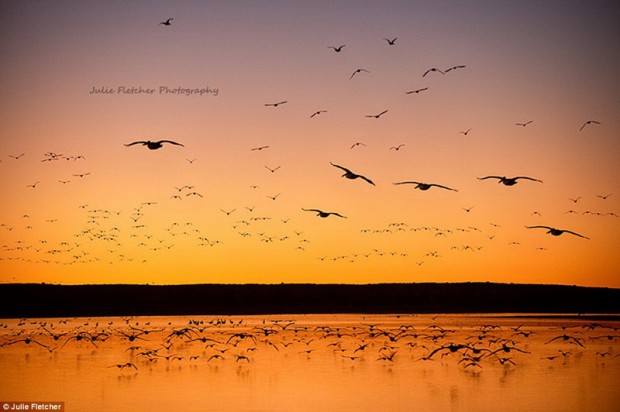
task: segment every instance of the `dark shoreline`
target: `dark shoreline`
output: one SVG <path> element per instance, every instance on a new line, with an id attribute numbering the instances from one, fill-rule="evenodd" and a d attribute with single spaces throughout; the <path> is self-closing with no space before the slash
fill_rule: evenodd
<path id="1" fill-rule="evenodd" d="M 137 315 L 231 315 L 365 313 L 371 314 L 480 313 L 505 313 L 590 314 L 620 314 L 620 289 L 553 285 L 482 283 L 408 283 L 403 284 L 236 284 L 152 285 L 134 285 L 128 284 L 104 285 L 4 284 L 0 284 L 0 318 L 41 317 L 126 316 Z"/>

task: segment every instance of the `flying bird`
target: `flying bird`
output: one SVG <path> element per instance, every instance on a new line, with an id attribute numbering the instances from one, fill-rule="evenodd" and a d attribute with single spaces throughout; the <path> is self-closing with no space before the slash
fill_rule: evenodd
<path id="1" fill-rule="evenodd" d="M 332 46 L 328 46 L 328 48 L 330 48 L 334 50 L 334 51 L 338 53 L 341 52 L 343 47 L 345 47 L 345 45 L 343 45 L 336 47 Z"/>
<path id="2" fill-rule="evenodd" d="M 280 166 L 278 166 L 274 168 L 271 168 L 265 165 L 264 167 L 268 169 L 271 173 L 274 173 L 282 167 Z"/>
<path id="3" fill-rule="evenodd" d="M 312 118 L 322 113 L 324 113 L 328 111 L 326 110 L 320 110 L 315 112 L 309 117 Z"/>
<path id="4" fill-rule="evenodd" d="M 388 149 L 390 150 L 392 150 L 399 151 L 403 146 L 404 148 L 405 144 L 400 144 L 397 146 L 393 146 Z"/>
<path id="5" fill-rule="evenodd" d="M 584 123 L 579 130 L 580 131 L 582 131 L 583 130 L 585 126 L 592 124 L 601 124 L 600 122 L 593 120 L 589 120 Z"/>
<path id="6" fill-rule="evenodd" d="M 302 208 L 303 211 L 309 211 L 316 212 L 318 216 L 322 218 L 326 218 L 330 216 L 330 215 L 334 215 L 342 218 L 346 218 L 346 217 L 336 212 L 325 212 L 321 210 L 317 209 L 308 209 Z"/>
<path id="7" fill-rule="evenodd" d="M 270 147 L 271 146 L 267 145 L 265 146 L 255 147 L 250 150 L 253 151 L 260 151 L 264 149 L 266 149 Z"/>
<path id="8" fill-rule="evenodd" d="M 278 107 L 280 105 L 287 103 L 287 101 L 281 101 L 279 102 L 273 103 L 269 103 L 263 104 L 266 106 Z"/>
<path id="9" fill-rule="evenodd" d="M 452 191 L 458 191 L 458 190 L 441 185 L 432 183 L 425 183 L 413 181 L 406 181 L 402 182 L 397 182 L 393 183 L 394 185 L 409 184 L 413 184 L 417 185 L 413 188 L 425 191 L 429 189 L 434 186 Z"/>
<path id="10" fill-rule="evenodd" d="M 24 157 L 25 153 L 22 153 L 18 155 L 7 155 L 10 157 L 16 160 L 19 160 L 23 155 Z"/>
<path id="11" fill-rule="evenodd" d="M 610 196 L 613 194 L 612 193 L 610 193 L 606 195 L 598 195 L 596 196 L 602 199 L 605 200 Z"/>
<path id="12" fill-rule="evenodd" d="M 406 92 L 406 94 L 415 94 L 413 93 L 417 94 L 423 91 L 429 90 L 428 89 L 428 87 L 424 87 L 426 88 L 422 88 Z"/>
<path id="13" fill-rule="evenodd" d="M 469 130 L 457 132 L 460 134 L 464 134 L 463 135 L 467 136 L 468 134 L 472 129 L 472 128 L 467 129 Z"/>
<path id="14" fill-rule="evenodd" d="M 391 40 L 387 38 L 384 38 L 384 40 L 386 40 L 390 46 L 393 46 L 394 45 L 396 40 L 397 40 L 397 37 L 396 37 L 392 39 Z"/>
<path id="15" fill-rule="evenodd" d="M 375 115 L 367 115 L 364 117 L 373 118 L 377 118 L 377 119 L 383 115 L 384 114 L 388 112 L 388 109 L 387 109 L 383 111 L 382 112 Z"/>
<path id="16" fill-rule="evenodd" d="M 464 65 L 456 65 L 458 66 L 454 66 L 449 68 L 445 70 L 445 73 L 447 73 L 453 70 L 464 68 L 467 66 Z"/>
<path id="17" fill-rule="evenodd" d="M 350 170 L 346 168 L 336 164 L 330 162 L 331 165 L 344 171 L 345 173 L 341 176 L 350 179 L 355 179 L 360 178 L 372 185 L 375 185 L 373 181 L 364 176 L 354 173 Z"/>
<path id="18" fill-rule="evenodd" d="M 159 149 L 164 145 L 162 144 L 167 143 L 180 146 L 185 146 L 182 144 L 174 141 L 168 140 L 161 140 L 157 141 L 137 141 L 127 144 L 124 145 L 127 147 L 132 146 L 138 144 L 140 144 L 148 147 L 148 149 L 153 150 Z"/>
<path id="19" fill-rule="evenodd" d="M 358 146 L 363 145 L 361 146 L 365 146 L 367 145 L 362 142 L 357 142 L 355 143 L 349 148 L 352 149 Z"/>
<path id="20" fill-rule="evenodd" d="M 423 75 L 422 77 L 425 77 L 428 73 L 433 72 L 437 72 L 442 74 L 446 74 L 444 72 L 438 69 L 433 67 L 433 68 L 428 69 Z"/>
<path id="21" fill-rule="evenodd" d="M 361 68 L 357 68 L 359 69 L 356 69 L 350 77 L 351 80 L 355 75 L 355 74 L 363 72 L 369 73 L 369 71 L 365 69 Z"/>
<path id="22" fill-rule="evenodd" d="M 549 230 L 546 233 L 550 234 L 554 236 L 559 236 L 563 234 L 563 233 L 567 233 L 580 237 L 587 239 L 591 239 L 590 238 L 569 230 L 565 230 L 553 228 L 554 227 L 544 226 L 524 226 L 529 229 L 541 228 Z"/>
<path id="23" fill-rule="evenodd" d="M 159 23 L 159 25 L 164 24 L 162 25 L 169 26 L 171 25 L 171 20 L 172 22 L 173 18 L 168 18 L 167 20 Z"/>
<path id="24" fill-rule="evenodd" d="M 516 123 L 517 126 L 522 126 L 524 127 L 532 123 L 533 121 L 531 120 L 529 121 L 528 121 L 524 123 Z"/>
<path id="25" fill-rule="evenodd" d="M 525 179 L 538 182 L 543 183 L 541 180 L 529 177 L 523 176 L 519 176 L 511 178 L 509 178 L 505 176 L 485 176 L 487 177 L 478 178 L 479 180 L 483 180 L 487 179 L 492 178 L 498 179 L 498 183 L 501 183 L 507 186 L 512 186 L 516 184 L 518 179 Z"/>

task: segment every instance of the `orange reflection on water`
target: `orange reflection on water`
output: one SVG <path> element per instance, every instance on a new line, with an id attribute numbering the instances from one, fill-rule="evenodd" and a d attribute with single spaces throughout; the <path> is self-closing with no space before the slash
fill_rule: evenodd
<path id="1" fill-rule="evenodd" d="M 67 410 L 293 411 L 391 411 L 412 410 L 435 411 L 506 411 L 535 410 L 556 411 L 614 411 L 620 399 L 615 387 L 620 379 L 620 323 L 613 318 L 603 319 L 480 316 L 344 315 L 294 315 L 211 318 L 162 317 L 73 319 L 9 320 L 0 339 L 0 365 L 3 371 L 0 388 L 0 401 L 49 400 L 64 401 Z"/>

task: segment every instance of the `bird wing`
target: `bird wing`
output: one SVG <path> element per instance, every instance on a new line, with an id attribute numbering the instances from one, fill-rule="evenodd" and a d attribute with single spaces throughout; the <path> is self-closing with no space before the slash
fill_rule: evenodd
<path id="1" fill-rule="evenodd" d="M 453 191 L 458 191 L 458 190 L 445 186 L 437 184 L 429 184 L 429 186 L 433 186 L 437 187 L 442 188 Z"/>
<path id="2" fill-rule="evenodd" d="M 350 173 L 354 173 L 352 172 L 348 169 L 339 165 L 335 164 L 331 162 L 330 163 L 331 165 L 340 169 L 344 171 Z"/>
<path id="3" fill-rule="evenodd" d="M 555 229 L 548 226 L 537 225 L 535 226 L 524 226 L 529 229 L 541 228 L 549 230 Z"/>
<path id="4" fill-rule="evenodd" d="M 371 180 L 364 176 L 360 175 L 358 175 L 359 177 L 367 182 L 372 185 L 375 185 L 375 183 Z"/>
<path id="5" fill-rule="evenodd" d="M 409 184 L 420 184 L 420 182 L 412 181 L 405 181 L 401 182 L 397 182 L 393 183 L 394 185 Z"/>
<path id="6" fill-rule="evenodd" d="M 346 217 L 336 212 L 329 212 L 329 214 L 337 216 L 342 218 L 346 218 Z"/>
<path id="7" fill-rule="evenodd" d="M 566 233 L 567 233 L 575 235 L 579 237 L 581 237 L 589 240 L 590 238 L 577 233 L 572 231 L 566 230 L 563 231 Z"/>
<path id="8" fill-rule="evenodd" d="M 168 140 L 161 140 L 157 143 L 163 144 L 161 143 L 168 143 L 181 146 L 185 146 L 182 144 L 174 141 Z"/>
<path id="9" fill-rule="evenodd" d="M 520 179 L 524 179 L 538 182 L 543 183 L 541 180 L 525 176 L 519 176 L 512 178 L 515 180 Z"/>
<path id="10" fill-rule="evenodd" d="M 125 144 L 126 147 L 138 144 L 146 145 L 148 143 L 145 141 L 137 141 L 127 144 Z"/>
<path id="11" fill-rule="evenodd" d="M 498 176 L 485 176 L 487 177 L 478 178 L 479 180 L 483 180 L 491 178 L 500 179 L 501 181 L 502 177 Z"/>
<path id="12" fill-rule="evenodd" d="M 377 117 L 378 117 L 388 112 L 388 109 L 385 110 L 377 115 Z"/>
<path id="13" fill-rule="evenodd" d="M 303 211 L 311 211 L 319 213 L 323 213 L 324 212 L 318 209 L 308 209 L 302 208 Z"/>

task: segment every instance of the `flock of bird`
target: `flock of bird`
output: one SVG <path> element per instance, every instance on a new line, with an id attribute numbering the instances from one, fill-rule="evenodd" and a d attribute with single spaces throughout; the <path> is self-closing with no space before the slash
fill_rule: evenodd
<path id="1" fill-rule="evenodd" d="M 171 218 L 155 227 L 149 222 L 149 211 L 161 204 L 163 200 L 146 201 L 121 210 L 83 203 L 76 207 L 83 211 L 83 227 L 75 230 L 67 237 L 55 243 L 41 237 L 38 241 L 23 240 L 24 231 L 34 230 L 30 215 L 25 211 L 18 222 L 0 222 L 0 232 L 5 239 L 21 229 L 21 234 L 5 242 L 0 250 L 0 261 L 16 261 L 70 265 L 81 263 L 114 263 L 132 261 L 146 263 L 149 259 L 148 252 L 158 253 L 175 248 L 178 239 L 192 240 L 194 246 L 207 247 L 222 245 L 230 241 L 230 234 L 214 234 L 204 227 L 199 227 L 189 220 Z M 244 239 L 253 239 L 266 244 L 287 242 L 293 250 L 304 251 L 312 241 L 299 226 L 299 220 L 295 215 L 275 216 L 266 208 L 256 208 L 255 197 L 245 205 L 222 205 L 218 207 L 233 233 Z M 501 225 L 493 223 L 483 228 L 470 225 L 442 228 L 428 227 L 402 222 L 386 221 L 385 226 L 377 229 L 361 228 L 360 232 L 386 234 L 427 231 L 435 237 L 446 237 L 458 233 L 478 233 L 482 239 L 492 240 Z M 371 244 L 366 251 L 353 251 L 347 254 L 337 253 L 333 256 L 315 256 L 322 261 L 359 261 L 358 257 L 407 257 L 411 252 L 403 250 L 384 249 L 380 244 Z M 184 183 L 169 189 L 165 196 L 169 202 L 204 199 L 206 194 L 194 184 Z M 349 213 L 315 204 L 297 204 L 296 212 L 312 212 L 319 218 L 340 218 L 343 223 L 353 220 Z M 459 192 L 452 185 L 415 179 L 390 182 L 395 186 L 410 187 L 423 192 L 440 189 L 450 192 Z M 129 141 L 124 147 L 142 146 L 152 151 L 186 147 L 185 143 L 170 139 Z M 55 152 L 46 152 L 40 162 L 83 165 L 88 155 L 67 155 Z M 476 178 L 481 181 L 495 180 L 504 186 L 511 187 L 522 181 L 543 184 L 542 180 L 528 176 L 487 175 Z M 591 237 L 572 229 L 536 224 L 524 225 L 524 229 L 544 229 L 547 234 L 554 236 L 568 234 L 587 240 Z M 330 162 L 331 166 L 340 170 L 344 179 L 362 181 L 373 187 L 377 186 L 375 180 L 346 166 Z M 467 65 L 459 64 L 445 68 L 431 67 L 421 73 L 419 77 L 445 76 L 454 72 L 468 70 Z M 93 172 L 80 170 L 57 182 L 65 187 L 75 179 L 87 179 Z M 481 251 L 485 245 L 468 243 L 454 246 L 449 250 Z M 58 218 L 49 218 L 44 223 L 46 227 L 36 227 L 43 232 L 57 232 Z M 422 265 L 426 257 L 441 257 L 439 250 L 431 250 L 417 255 L 416 265 Z M 369 69 L 359 67 L 351 73 L 349 80 L 358 81 L 357 77 L 373 75 Z M 583 215 L 618 217 L 615 212 L 586 210 Z M 264 103 L 265 107 L 276 109 L 289 103 L 288 99 Z M 109 256 L 102 256 L 90 250 L 89 245 L 103 245 Z M 602 125 L 599 120 L 587 120 L 577 129 L 580 133 L 587 127 Z M 270 174 L 281 173 L 282 164 L 267 165 L 263 166 Z M 281 198 L 282 192 L 274 191 L 261 196 L 275 202 Z M 46 182 L 38 180 L 24 186 L 29 190 L 39 190 Z M 269 151 L 274 144 L 265 144 L 249 148 L 253 152 Z M 364 117 L 378 119 L 389 113 L 388 108 Z M 346 44 L 326 47 L 336 53 L 345 53 Z M 406 91 L 408 95 L 429 92 L 429 86 Z M 387 47 L 397 47 L 397 37 L 384 38 Z M 25 152 L 20 154 L 8 154 L 12 161 L 24 161 Z M 389 147 L 390 151 L 398 152 L 408 148 L 404 143 Z M 173 17 L 157 23 L 165 28 L 173 25 Z M 348 147 L 352 150 L 367 145 L 359 140 Z M 324 114 L 328 110 L 313 110 L 310 119 Z M 521 127 L 531 126 L 533 119 L 514 124 Z M 460 208 L 467 213 L 472 213 L 476 205 Z M 596 195 L 602 201 L 607 200 L 612 194 Z M 186 158 L 187 163 L 192 166 L 199 158 Z M 472 127 L 457 133 L 469 136 Z M 575 204 L 583 197 L 569 198 Z M 250 189 L 258 189 L 259 185 L 251 184 Z M 579 214 L 571 209 L 565 213 Z M 517 240 L 509 245 L 518 245 Z M 135 253 L 143 249 L 146 253 Z M 532 216 L 541 215 L 535 211 Z"/>
<path id="2" fill-rule="evenodd" d="M 340 323 L 336 320 L 324 323 L 308 322 L 293 318 L 250 319 L 222 317 L 209 319 L 189 318 L 184 325 L 178 320 L 151 324 L 151 319 L 133 317 L 115 318 L 110 320 L 77 318 L 57 320 L 20 319 L 16 325 L 0 324 L 0 354 L 11 349 L 44 351 L 54 354 L 64 352 L 87 351 L 95 357 L 98 350 L 106 350 L 105 362 L 109 362 L 111 352 L 117 361 L 100 367 L 118 369 L 122 374 L 128 370 L 136 373 L 145 368 L 153 369 L 159 363 L 201 365 L 250 365 L 265 355 L 285 357 L 295 355 L 312 360 L 315 356 L 323 361 L 331 358 L 343 362 L 380 362 L 389 366 L 403 364 L 414 365 L 419 362 L 436 361 L 457 366 L 466 371 L 480 372 L 488 366 L 498 365 L 511 368 L 529 362 L 529 358 L 546 361 L 560 359 L 566 362 L 572 357 L 582 357 L 586 354 L 602 359 L 620 357 L 620 328 L 615 324 L 596 322 L 575 322 L 543 326 L 535 324 L 488 324 L 463 321 L 442 326 L 434 322 L 437 316 L 416 323 L 415 317 L 408 321 L 400 321 L 396 318 L 372 323 L 362 320 Z"/>

